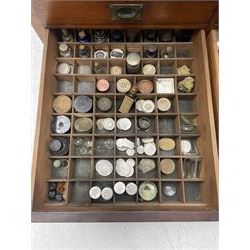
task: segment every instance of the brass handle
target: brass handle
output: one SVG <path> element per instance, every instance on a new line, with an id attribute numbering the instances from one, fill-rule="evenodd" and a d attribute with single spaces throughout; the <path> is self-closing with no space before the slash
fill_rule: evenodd
<path id="1" fill-rule="evenodd" d="M 142 21 L 142 18 L 143 4 L 110 4 L 111 17 L 112 21 L 124 21 L 128 22 L 135 21 Z"/>
<path id="2" fill-rule="evenodd" d="M 117 9 L 117 17 L 121 19 L 133 19 L 135 18 L 137 14 L 137 10 L 133 8 L 127 7 L 123 7 L 119 9 Z"/>

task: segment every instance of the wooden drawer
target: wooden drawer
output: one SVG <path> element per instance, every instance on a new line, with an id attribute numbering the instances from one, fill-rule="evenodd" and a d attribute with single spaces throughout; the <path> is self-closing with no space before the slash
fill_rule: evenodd
<path id="1" fill-rule="evenodd" d="M 177 0 L 171 1 L 130 1 L 118 1 L 114 0 L 109 1 L 101 0 L 97 1 L 51 0 L 32 0 L 32 8 L 43 26 L 49 28 L 61 27 L 76 28 L 85 27 L 89 28 L 122 27 L 139 27 L 143 24 L 144 28 L 154 26 L 155 28 L 165 26 L 165 28 L 189 28 L 204 29 L 209 25 L 214 24 L 218 6 L 218 0 L 212 0 L 209 1 L 199 0 L 192 1 L 188 0 L 181 1 Z M 126 11 L 119 14 L 120 19 L 114 19 L 112 15 L 115 11 L 117 5 L 122 5 L 125 4 Z M 137 7 L 132 5 L 139 5 L 138 15 L 133 16 L 131 10 Z"/>
<path id="2" fill-rule="evenodd" d="M 104 179 L 94 179 L 94 165 L 97 159 L 101 159 L 102 155 L 96 155 L 95 150 L 88 159 L 91 163 L 91 175 L 87 178 L 75 178 L 73 173 L 75 158 L 73 141 L 76 136 L 73 127 L 68 134 L 62 136 L 70 140 L 70 150 L 67 156 L 59 157 L 51 156 L 49 149 L 49 144 L 52 138 L 59 136 L 51 133 L 51 118 L 57 114 L 53 112 L 52 103 L 55 97 L 59 95 L 56 84 L 60 80 L 71 80 L 75 86 L 74 91 L 67 95 L 73 100 L 80 93 L 76 93 L 76 85 L 78 80 L 85 76 L 77 75 L 76 66 L 81 63 L 92 65 L 94 59 L 82 59 L 73 57 L 64 59 L 58 57 L 58 36 L 56 30 L 45 30 L 44 50 L 37 122 L 36 137 L 33 160 L 33 187 L 32 218 L 33 222 L 57 222 L 61 221 L 68 222 L 93 221 L 179 221 L 202 220 L 218 220 L 218 159 L 209 73 L 205 31 L 197 30 L 193 32 L 191 42 L 181 43 L 174 42 L 168 43 L 155 42 L 159 49 L 167 45 L 173 46 L 176 52 L 179 48 L 188 48 L 191 54 L 190 59 L 176 58 L 176 53 L 173 59 L 166 61 L 175 67 L 186 64 L 191 68 L 195 83 L 193 93 L 178 93 L 176 85 L 180 78 L 174 71 L 171 76 L 175 81 L 175 93 L 168 96 L 174 101 L 175 109 L 171 114 L 161 114 L 156 110 L 152 115 L 156 129 L 152 135 L 155 139 L 157 145 L 160 138 L 171 136 L 175 138 L 177 151 L 172 158 L 177 162 L 176 166 L 177 175 L 170 177 L 163 176 L 158 168 L 160 160 L 167 157 L 161 154 L 159 148 L 153 158 L 158 166 L 153 176 L 142 177 L 139 173 L 137 162 L 142 157 L 138 155 L 133 156 L 136 162 L 135 173 L 132 177 L 125 180 L 126 182 L 131 181 L 139 185 L 142 181 L 151 181 L 155 183 L 158 190 L 158 194 L 154 202 L 142 202 L 137 192 L 132 200 L 114 197 L 110 202 L 95 202 L 89 198 L 84 202 L 74 203 L 72 194 L 75 182 L 84 182 L 90 186 L 94 183 L 103 183 Z M 200 174 L 198 178 L 193 179 L 184 175 L 184 157 L 180 152 L 180 143 L 181 139 L 193 139 L 199 152 L 197 156 L 200 160 Z M 184 114 L 196 116 L 198 127 L 198 133 L 186 135 L 180 131 L 180 116 L 185 111 L 181 108 L 190 102 L 193 109 Z M 65 200 L 59 203 L 48 201 L 48 182 L 65 182 Z M 61 179 L 52 175 L 52 160 L 57 158 L 65 158 L 69 160 L 69 167 L 66 175 Z M 161 186 L 165 183 L 175 183 L 178 191 L 178 197 L 171 201 L 164 199 Z M 174 118 L 177 126 L 176 131 L 172 134 L 167 134 L 159 129 L 160 122 L 168 118 Z M 64 61 L 73 63 L 74 72 L 68 76 L 56 74 L 57 64 Z M 123 43 L 119 44 L 126 49 L 137 47 L 141 53 L 148 44 L 141 41 L 135 44 Z M 156 76 L 161 76 L 161 65 L 165 66 L 164 59 L 155 59 L 155 64 L 157 68 L 157 75 L 149 78 L 155 83 Z M 110 93 L 101 95 L 107 95 L 114 99 L 114 106 L 121 99 L 121 95 L 116 93 L 115 86 Z M 88 44 L 94 48 L 114 48 L 116 44 L 108 43 L 97 45 L 93 43 Z M 142 93 L 138 98 L 150 98 L 156 101 L 161 96 L 154 92 L 144 97 Z M 114 171 L 107 181 L 112 186 L 116 181 L 123 180 L 117 177 Z M 95 141 L 101 137 L 94 128 L 89 136 Z M 118 77 L 107 75 L 101 75 L 115 85 Z M 121 157 L 114 148 L 114 153 L 108 157 L 112 162 Z M 77 113 L 73 110 L 66 115 L 71 119 L 71 128 Z M 129 136 L 135 140 L 142 135 L 135 129 Z M 136 120 L 139 114 L 135 111 L 127 116 Z M 115 111 L 111 111 L 109 115 L 115 118 L 121 115 Z M 87 76 L 95 81 L 101 77 L 91 74 Z M 135 82 L 139 79 L 146 78 L 140 74 L 133 77 Z M 120 135 L 115 132 L 107 136 L 115 139 Z M 95 120 L 98 115 L 94 109 L 90 115 Z M 100 94 L 94 93 L 90 95 L 94 101 Z M 74 50 L 79 44 L 75 42 L 70 44 Z M 107 67 L 112 64 L 112 59 L 107 59 Z M 142 62 L 148 61 L 142 58 Z"/>

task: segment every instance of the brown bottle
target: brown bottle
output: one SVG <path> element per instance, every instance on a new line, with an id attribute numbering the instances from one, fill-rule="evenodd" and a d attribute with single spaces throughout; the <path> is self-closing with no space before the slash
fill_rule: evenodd
<path id="1" fill-rule="evenodd" d="M 134 102 L 135 102 L 137 90 L 137 84 L 134 84 L 130 91 L 124 96 L 123 100 L 119 109 L 119 112 L 124 113 L 128 113 L 130 110 Z"/>

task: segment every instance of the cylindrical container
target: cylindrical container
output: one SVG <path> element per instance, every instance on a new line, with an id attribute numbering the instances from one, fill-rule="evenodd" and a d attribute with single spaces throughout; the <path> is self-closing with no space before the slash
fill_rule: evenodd
<path id="1" fill-rule="evenodd" d="M 153 44 L 150 44 L 152 45 L 148 45 L 150 46 L 145 50 L 144 55 L 146 58 L 156 58 L 157 56 L 157 46 Z"/>
<path id="2" fill-rule="evenodd" d="M 55 155 L 59 156 L 66 155 L 69 151 L 69 143 L 68 139 L 67 139 L 63 137 L 57 137 L 59 138 L 54 138 L 50 143 L 49 147 L 50 149 L 50 153 L 51 151 L 52 155 Z"/>
<path id="3" fill-rule="evenodd" d="M 86 33 L 84 30 L 80 30 L 78 33 L 78 38 L 79 42 L 83 43 L 90 42 L 90 38 Z"/>
<path id="4" fill-rule="evenodd" d="M 75 127 L 76 132 L 81 133 L 87 133 L 91 131 L 93 126 L 93 122 L 91 118 L 87 117 L 80 117 L 82 118 L 77 118 L 74 124 L 74 129 Z"/>
<path id="5" fill-rule="evenodd" d="M 141 59 L 139 54 L 134 52 L 132 52 L 128 54 L 126 62 L 127 62 L 127 73 L 130 74 L 136 74 L 140 73 L 140 63 Z"/>
<path id="6" fill-rule="evenodd" d="M 109 89 L 110 85 L 108 81 L 109 80 L 103 79 L 99 79 L 96 84 L 96 86 L 97 90 L 101 92 L 105 92 Z"/>
<path id="7" fill-rule="evenodd" d="M 99 99 L 98 98 L 97 105 L 97 106 L 100 111 L 106 112 L 110 110 L 112 108 L 113 104 L 111 100 L 112 99 L 110 99 L 107 97 L 103 97 Z"/>
<path id="8" fill-rule="evenodd" d="M 87 96 L 83 95 L 81 96 L 77 96 L 74 101 L 74 104 L 73 104 L 76 111 L 79 112 L 85 113 L 90 111 L 92 107 L 92 98 L 91 98 Z"/>

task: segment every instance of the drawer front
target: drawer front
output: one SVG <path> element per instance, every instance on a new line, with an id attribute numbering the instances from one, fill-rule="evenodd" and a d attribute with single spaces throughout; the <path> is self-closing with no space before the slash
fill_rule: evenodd
<path id="1" fill-rule="evenodd" d="M 216 11 L 217 11 L 218 1 L 134 1 L 76 1 L 32 0 L 32 7 L 35 11 L 43 26 L 51 28 L 56 27 L 69 27 L 73 28 L 80 27 L 86 27 L 90 28 L 99 27 L 123 27 L 124 25 L 134 27 L 141 27 L 142 24 L 145 27 L 172 27 L 176 28 L 180 27 L 185 28 L 205 28 Z M 118 11 L 118 20 L 114 10 L 117 10 L 117 6 L 112 6 L 121 4 L 124 6 Z M 137 6 L 131 6 L 131 4 L 140 4 L 139 11 Z"/>
<path id="2" fill-rule="evenodd" d="M 191 42 L 180 44 L 173 42 L 168 44 L 177 49 L 190 47 L 193 57 L 188 60 L 183 58 L 179 59 L 174 59 L 176 67 L 183 65 L 184 62 L 191 67 L 195 78 L 195 84 L 194 93 L 186 94 L 175 94 L 178 107 L 178 99 L 185 101 L 195 99 L 194 104 L 194 109 L 192 115 L 197 115 L 197 121 L 199 128 L 199 134 L 193 135 L 197 140 L 197 146 L 202 157 L 202 165 L 201 176 L 196 180 L 190 180 L 183 176 L 179 176 L 176 180 L 180 185 L 180 202 L 163 202 L 163 199 L 159 193 L 159 202 L 153 203 L 140 202 L 138 198 L 132 202 L 119 203 L 98 204 L 94 203 L 84 204 L 71 204 L 72 182 L 76 181 L 70 175 L 73 165 L 69 167 L 69 176 L 65 178 L 67 195 L 64 204 L 48 203 L 48 181 L 55 181 L 51 176 L 51 165 L 52 159 L 48 147 L 49 144 L 54 135 L 51 132 L 51 118 L 54 114 L 52 108 L 53 99 L 58 93 L 56 89 L 58 79 L 79 79 L 82 77 L 74 73 L 69 76 L 61 76 L 56 73 L 57 64 L 65 60 L 58 57 L 58 37 L 54 30 L 46 30 L 45 34 L 44 55 L 43 59 L 40 91 L 35 145 L 33 159 L 33 172 L 32 177 L 33 185 L 33 197 L 32 220 L 35 222 L 42 222 L 63 221 L 67 222 L 84 221 L 179 221 L 202 220 L 218 220 L 218 157 L 215 132 L 212 99 L 208 63 L 205 31 L 201 30 L 194 32 Z M 193 202 L 189 201 L 185 192 L 188 185 L 194 181 L 200 185 L 201 201 L 197 202 Z M 126 45 L 128 49 L 137 48 L 143 50 L 145 45 L 141 43 Z M 75 66 L 87 61 L 84 59 L 77 59 L 71 58 L 68 62 L 73 62 Z M 184 159 L 180 153 L 179 165 L 182 170 L 183 167 L 182 162 Z M 156 114 L 156 125 L 163 116 Z M 153 181 L 161 183 L 161 174 L 156 173 L 159 179 Z M 70 161 L 75 159 L 70 149 L 69 157 Z M 159 60 L 159 67 L 169 65 Z M 94 44 L 92 48 L 100 48 L 101 44 Z M 120 94 L 115 94 L 115 100 L 119 99 Z M 182 134 L 177 132 L 177 137 L 182 138 Z M 142 179 L 135 177 L 138 184 Z M 157 43 L 160 49 L 165 45 Z M 158 164 L 161 157 L 157 154 Z M 111 59 L 109 59 L 108 65 L 112 65 Z M 182 112 L 177 108 L 178 116 Z M 72 131 L 69 137 L 74 138 Z M 79 94 L 73 92 L 72 97 Z M 123 49 L 123 45 L 120 42 L 119 46 Z M 92 137 L 100 136 L 93 133 Z M 67 114 L 71 117 L 77 114 Z M 179 76 L 174 76 L 177 81 Z M 136 76 L 139 80 L 142 76 Z M 159 190 L 161 190 L 161 184 L 159 184 Z M 77 43 L 71 45 L 76 47 Z M 116 46 L 114 43 L 109 46 Z M 159 130 L 156 136 L 159 137 Z M 95 160 L 95 155 L 91 159 Z"/>

